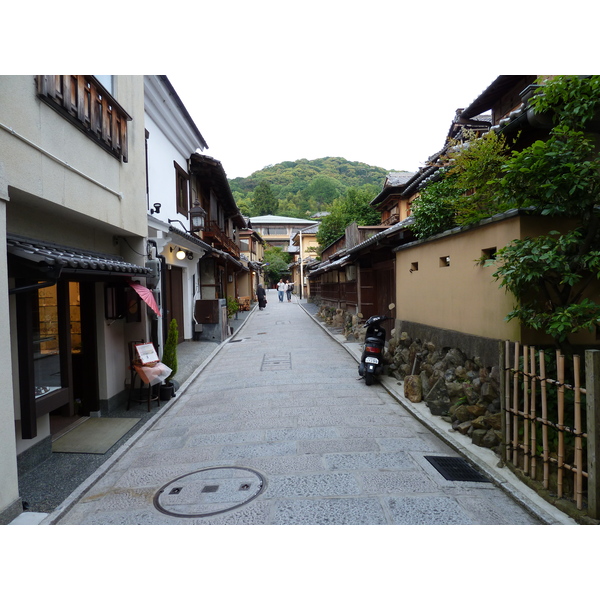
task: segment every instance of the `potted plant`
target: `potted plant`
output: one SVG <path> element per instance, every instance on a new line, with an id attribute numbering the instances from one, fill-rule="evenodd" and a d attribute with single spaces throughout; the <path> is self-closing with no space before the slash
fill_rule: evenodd
<path id="1" fill-rule="evenodd" d="M 227 300 L 227 310 L 228 318 L 231 319 L 235 316 L 236 316 L 238 311 L 239 311 L 240 306 L 236 299 L 232 297 L 228 297 Z"/>
<path id="2" fill-rule="evenodd" d="M 167 401 L 175 396 L 175 390 L 173 382 L 171 381 L 177 371 L 177 354 L 178 328 L 177 321 L 172 319 L 169 326 L 169 330 L 163 353 L 162 362 L 172 370 L 170 374 L 160 387 L 160 397 L 161 401 Z"/>

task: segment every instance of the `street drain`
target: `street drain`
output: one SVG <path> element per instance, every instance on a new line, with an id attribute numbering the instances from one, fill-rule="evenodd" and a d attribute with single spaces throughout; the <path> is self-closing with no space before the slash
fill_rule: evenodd
<path id="1" fill-rule="evenodd" d="M 184 518 L 198 518 L 216 515 L 233 510 L 248 503 L 257 497 L 265 488 L 265 478 L 255 470 L 244 467 L 211 467 L 187 474 L 171 481 L 161 488 L 154 496 L 153 502 L 156 509 L 167 515 Z"/>
<path id="2" fill-rule="evenodd" d="M 456 457 L 423 456 L 446 480 L 454 481 L 477 482 L 489 482 L 489 480 L 480 473 L 471 467 L 463 458 Z"/>

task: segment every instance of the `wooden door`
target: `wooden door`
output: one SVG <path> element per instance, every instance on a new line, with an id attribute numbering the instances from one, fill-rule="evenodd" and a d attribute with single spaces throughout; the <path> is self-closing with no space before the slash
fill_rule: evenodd
<path id="1" fill-rule="evenodd" d="M 184 341 L 183 292 L 183 268 L 172 266 L 167 270 L 166 287 L 166 326 L 167 330 L 170 323 L 171 319 L 176 319 L 178 327 L 178 344 Z"/>
<path id="2" fill-rule="evenodd" d="M 390 316 L 395 319 L 396 309 L 390 311 L 388 307 L 391 303 L 395 303 L 395 270 L 394 261 L 388 261 L 374 265 L 375 309 L 375 314 L 382 314 Z M 394 320 L 384 322 L 384 326 L 389 336 L 394 326 Z"/>
<path id="3" fill-rule="evenodd" d="M 359 312 L 361 312 L 364 318 L 367 319 L 376 313 L 376 294 L 374 273 L 372 268 L 368 267 L 360 267 L 359 274 L 359 291 L 360 295 L 359 300 Z"/>

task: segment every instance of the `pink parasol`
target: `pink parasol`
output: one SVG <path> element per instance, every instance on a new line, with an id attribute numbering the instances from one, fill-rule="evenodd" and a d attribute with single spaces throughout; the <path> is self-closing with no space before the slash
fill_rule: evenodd
<path id="1" fill-rule="evenodd" d="M 160 317 L 161 313 L 153 294 L 151 290 L 142 285 L 138 283 L 132 282 L 128 282 L 129 284 L 146 304 Z"/>

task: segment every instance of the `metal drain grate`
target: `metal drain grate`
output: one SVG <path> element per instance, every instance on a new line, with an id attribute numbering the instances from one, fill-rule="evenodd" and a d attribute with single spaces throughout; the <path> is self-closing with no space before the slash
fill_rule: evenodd
<path id="1" fill-rule="evenodd" d="M 478 482 L 489 482 L 489 480 L 480 473 L 471 467 L 463 458 L 457 457 L 448 457 L 426 456 L 424 457 L 446 480 L 455 481 Z"/>

